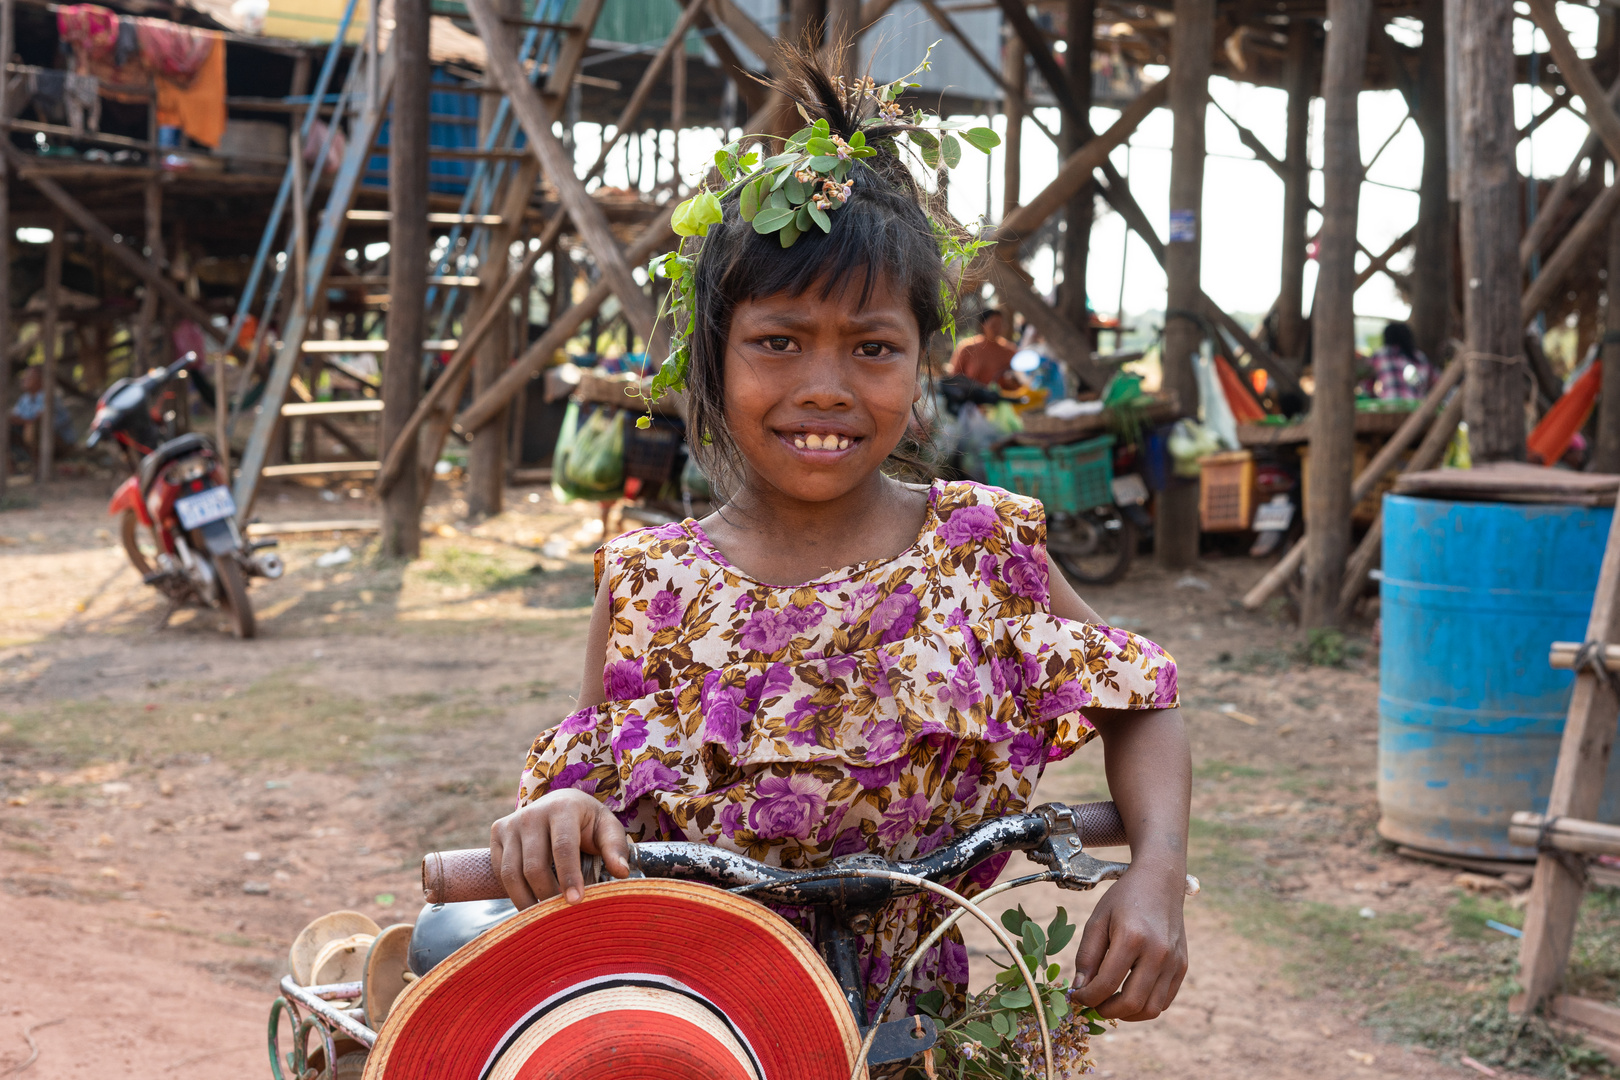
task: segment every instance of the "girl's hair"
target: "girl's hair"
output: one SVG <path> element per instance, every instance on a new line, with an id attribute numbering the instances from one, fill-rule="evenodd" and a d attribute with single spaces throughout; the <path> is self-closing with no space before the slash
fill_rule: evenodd
<path id="1" fill-rule="evenodd" d="M 893 138 L 910 127 L 902 123 L 859 126 L 876 111 L 871 99 L 848 88 L 825 69 L 838 58 L 820 59 L 813 49 L 781 49 L 788 76 L 772 84 L 813 121 L 826 118 L 832 133 L 847 139 L 860 129 L 879 153 L 856 163 L 849 175 L 855 181 L 849 199 L 831 215 L 830 233 L 813 227 L 785 250 L 775 234 L 760 235 L 740 216 L 737 193 L 722 201 L 723 221 L 710 227 L 694 272 L 696 323 L 691 339 L 686 406 L 690 448 L 723 498 L 736 488 L 738 455 L 725 415 L 724 359 L 733 313 L 740 303 L 779 295 L 800 296 L 814 289 L 823 300 L 858 281 L 862 305 L 885 278 L 904 296 L 919 326 L 922 359 L 945 318 L 941 287 L 945 272 L 933 221 L 946 228 L 959 229 L 944 207 L 944 186 L 933 196 L 924 191 L 894 151 Z M 894 471 L 918 480 L 933 473 L 925 442 L 909 431 L 889 460 Z M 918 416 L 911 428 L 927 430 Z"/>

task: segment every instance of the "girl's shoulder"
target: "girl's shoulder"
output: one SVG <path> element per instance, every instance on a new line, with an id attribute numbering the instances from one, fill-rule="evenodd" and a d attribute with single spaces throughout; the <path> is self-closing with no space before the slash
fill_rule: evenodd
<path id="1" fill-rule="evenodd" d="M 605 574 L 641 563 L 670 559 L 689 561 L 694 555 L 694 537 L 685 522 L 672 522 L 665 524 L 641 528 L 620 535 L 602 544 L 595 553 L 596 586 L 600 588 Z"/>
<path id="2" fill-rule="evenodd" d="M 934 501 L 937 537 L 949 547 L 958 547 L 969 542 L 1006 538 L 1029 543 L 1044 542 L 1045 514 L 1041 500 L 974 481 L 939 481 Z"/>

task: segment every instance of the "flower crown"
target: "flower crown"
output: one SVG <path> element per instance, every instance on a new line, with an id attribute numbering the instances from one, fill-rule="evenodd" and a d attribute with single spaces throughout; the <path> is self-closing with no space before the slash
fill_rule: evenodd
<path id="1" fill-rule="evenodd" d="M 956 167 L 962 159 L 962 141 L 988 154 L 1001 140 L 992 129 L 947 122 L 914 109 L 908 117 L 896 99 L 920 85 L 908 80 L 931 66 L 927 54 L 917 68 L 899 79 L 880 85 L 869 77 L 833 82 L 850 112 L 872 111 L 847 139 L 832 131 L 827 118 L 812 121 L 802 105 L 797 108 L 808 125 L 783 140 L 783 151 L 761 161 L 757 151 L 742 152 L 745 143 L 781 137 L 749 134 L 717 150 L 713 160 L 724 185 L 717 192 L 705 185 L 673 211 L 672 226 L 682 240 L 675 250 L 653 258 L 649 271 L 672 282 L 658 313 L 675 321 L 670 353 L 643 393 L 649 405 L 667 393 L 685 389 L 690 361 L 690 342 L 697 320 L 694 273 L 709 227 L 723 220 L 722 201 L 737 193 L 740 217 L 761 235 L 775 234 L 785 250 L 813 228 L 830 233 L 831 217 L 851 196 L 857 178 L 851 174 L 856 162 L 885 152 L 900 158 L 903 146 L 909 147 L 926 167 L 936 172 Z M 960 228 L 931 214 L 925 202 L 921 208 L 932 224 L 946 265 L 965 266 L 988 241 L 964 237 Z M 946 331 L 954 336 L 954 294 L 948 276 L 941 284 L 941 305 Z M 869 143 L 867 130 L 884 128 L 886 132 Z M 636 423 L 645 429 L 651 421 L 644 415 Z M 896 134 L 904 133 L 907 143 L 900 143 Z"/>

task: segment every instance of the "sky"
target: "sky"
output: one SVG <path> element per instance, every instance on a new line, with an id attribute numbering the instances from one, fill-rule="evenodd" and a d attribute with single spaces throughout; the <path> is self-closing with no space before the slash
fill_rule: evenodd
<path id="1" fill-rule="evenodd" d="M 1203 289 L 1230 312 L 1263 313 L 1279 293 L 1283 182 L 1242 145 L 1232 124 L 1212 106 L 1207 114 L 1202 259 Z M 1361 93 L 1359 107 L 1362 160 L 1367 161 L 1389 140 L 1369 172 L 1361 193 L 1358 237 L 1369 250 L 1380 252 L 1415 222 L 1423 142 L 1397 91 Z M 1128 234 L 1120 217 L 1102 204 L 1092 230 L 1087 286 L 1094 308 L 1101 313 L 1140 313 L 1164 308 L 1166 279 L 1143 241 Z M 1172 119 L 1168 108 L 1155 110 L 1111 158 L 1162 238 L 1168 234 L 1168 196 Z M 1286 95 L 1278 90 L 1213 78 L 1210 96 L 1281 159 L 1285 143 Z M 1540 177 L 1556 177 L 1565 170 L 1587 135 L 1576 104 L 1556 115 L 1519 146 L 1519 169 Z M 997 220 L 1003 203 L 1004 145 L 986 158 L 969 148 L 952 181 L 951 208 L 960 221 L 972 222 L 986 215 L 985 165 L 989 168 L 990 220 Z M 1057 174 L 1057 150 L 1031 121 L 1024 121 L 1021 194 L 1026 201 Z M 1355 296 L 1356 314 L 1368 318 L 1405 318 L 1409 310 L 1387 278 L 1376 274 Z M 1579 53 L 1590 58 L 1596 44 L 1597 18 L 1592 8 L 1560 3 L 1559 16 Z M 694 128 L 682 137 L 682 172 L 691 183 L 720 142 L 718 132 Z M 1546 51 L 1546 38 L 1529 23 L 1525 5 L 1516 4 L 1515 52 Z M 1516 124 L 1521 127 L 1553 99 L 1539 88 L 1515 87 Z M 1313 102 L 1311 141 L 1313 200 L 1322 200 L 1321 142 L 1322 102 Z M 582 170 L 595 161 L 601 132 L 592 125 L 578 126 L 575 151 Z M 1416 46 L 1421 40 L 1421 24 L 1401 18 L 1391 29 L 1399 41 Z M 1050 289 L 1055 269 L 1049 255 L 1029 264 L 1039 289 Z M 625 158 L 615 150 L 604 174 L 606 184 L 626 184 Z M 1118 115 L 1114 110 L 1093 109 L 1092 127 L 1104 131 Z M 1035 110 L 1051 129 L 1060 123 L 1057 109 Z M 1397 271 L 1410 267 L 1410 250 L 1390 262 Z M 1314 289 L 1315 264 L 1307 266 L 1306 296 Z M 1162 78 L 1167 69 L 1148 68 L 1146 78 Z M 1320 218 L 1313 211 L 1307 229 L 1314 233 Z M 1004 120 L 996 117 L 994 127 L 1004 135 Z"/>

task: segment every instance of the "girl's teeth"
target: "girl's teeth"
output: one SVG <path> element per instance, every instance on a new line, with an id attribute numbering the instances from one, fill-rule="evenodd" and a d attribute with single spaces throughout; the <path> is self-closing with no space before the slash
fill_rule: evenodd
<path id="1" fill-rule="evenodd" d="M 823 438 L 819 435 L 813 433 L 807 436 L 806 441 L 809 448 L 818 450 L 824 448 Z"/>
<path id="2" fill-rule="evenodd" d="M 850 441 L 848 437 L 838 436 L 837 449 L 841 450 L 849 447 Z"/>
<path id="3" fill-rule="evenodd" d="M 806 448 L 806 440 L 802 437 L 795 437 L 794 441 L 796 448 L 802 449 Z"/>

